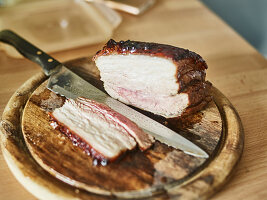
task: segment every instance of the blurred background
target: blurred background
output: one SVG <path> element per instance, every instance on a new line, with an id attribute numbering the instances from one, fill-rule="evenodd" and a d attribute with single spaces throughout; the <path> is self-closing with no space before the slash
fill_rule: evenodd
<path id="1" fill-rule="evenodd" d="M 14 29 L 27 39 L 28 37 L 35 44 L 42 46 L 45 51 L 50 52 L 77 47 L 83 44 L 89 44 L 98 43 L 106 40 L 111 37 L 112 33 L 123 20 L 117 12 L 113 12 L 114 9 L 130 13 L 132 15 L 137 15 L 141 14 L 151 7 L 157 0 L 0 0 L 0 29 L 9 28 Z M 227 23 L 261 53 L 267 59 L 267 0 L 200 0 Z M 45 31 L 30 32 L 30 30 L 37 30 L 46 26 Z M 12 52 L 7 46 L 3 48 L 15 56 L 16 52 Z M 56 29 L 58 34 L 49 34 L 49 31 Z M 22 6 L 30 2 L 31 6 Z M 50 45 L 47 41 L 55 41 Z M 24 13 L 18 12 L 24 9 Z M 91 2 L 98 2 L 98 5 L 93 3 Z M 91 28 L 93 23 L 95 29 Z M 49 2 L 47 3 L 39 3 L 41 2 Z M 23 24 L 19 21 L 24 21 Z"/>
<path id="2" fill-rule="evenodd" d="M 267 0 L 202 0 L 203 3 L 219 16 L 234 29 L 263 55 L 267 58 Z"/>

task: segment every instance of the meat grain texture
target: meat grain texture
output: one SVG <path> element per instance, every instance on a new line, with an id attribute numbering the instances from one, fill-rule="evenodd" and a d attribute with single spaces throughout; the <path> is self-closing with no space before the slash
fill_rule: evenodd
<path id="1" fill-rule="evenodd" d="M 200 55 L 185 49 L 180 48 L 169 45 L 132 41 L 123 41 L 117 42 L 110 40 L 93 58 L 100 72 L 101 79 L 104 83 L 104 88 L 110 96 L 122 102 L 164 117 L 169 118 L 178 117 L 198 111 L 204 107 L 211 99 L 209 93 L 210 83 L 205 81 L 207 65 Z"/>
<path id="2" fill-rule="evenodd" d="M 58 129 L 70 138 L 73 144 L 78 146 L 84 150 L 89 155 L 93 157 L 96 161 L 100 161 L 102 165 L 106 165 L 107 161 L 112 161 L 119 157 L 124 152 L 128 150 L 133 150 L 138 145 L 142 151 L 147 149 L 154 143 L 154 138 L 146 133 L 133 122 L 122 115 L 116 112 L 107 106 L 86 98 L 79 98 L 75 100 L 70 99 L 66 100 L 63 106 L 54 110 L 50 115 L 53 121 L 51 125 Z"/>
<path id="3" fill-rule="evenodd" d="M 167 118 L 179 117 L 201 110 L 211 99 L 209 92 L 210 84 L 205 80 L 207 65 L 205 61 L 197 54 L 188 50 L 168 45 L 161 44 L 130 41 L 123 41 L 117 42 L 110 40 L 102 50 L 98 51 L 94 58 L 101 75 L 101 79 L 104 83 L 104 88 L 110 96 L 122 102 Z M 53 121 L 53 125 L 70 138 L 73 143 L 81 148 L 95 159 L 101 161 L 103 166 L 109 161 L 113 161 L 126 151 L 132 150 L 138 145 L 142 151 L 150 148 L 154 142 L 154 138 L 146 133 L 133 122 L 105 105 L 86 98 L 79 98 L 75 100 L 68 99 L 61 108 L 55 109 L 50 115 Z"/>

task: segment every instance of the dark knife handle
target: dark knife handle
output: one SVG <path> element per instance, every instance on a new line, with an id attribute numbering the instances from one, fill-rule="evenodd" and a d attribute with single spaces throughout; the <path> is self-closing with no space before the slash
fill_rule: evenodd
<path id="1" fill-rule="evenodd" d="M 14 47 L 26 58 L 27 58 L 41 66 L 43 68 L 44 72 L 47 76 L 51 75 L 53 71 L 57 66 L 61 64 L 60 62 L 48 55 L 41 50 L 30 43 L 12 31 L 10 30 L 2 30 L 4 31 L 0 31 L 0 41 L 1 41 L 8 44 L 13 46 Z"/>

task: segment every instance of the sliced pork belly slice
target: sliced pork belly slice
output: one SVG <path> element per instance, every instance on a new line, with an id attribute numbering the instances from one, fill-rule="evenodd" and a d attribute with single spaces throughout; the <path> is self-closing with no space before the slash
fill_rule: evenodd
<path id="1" fill-rule="evenodd" d="M 128 41 L 115 42 L 114 40 L 110 40 L 96 55 L 94 59 L 101 75 L 101 79 L 104 83 L 104 87 L 110 96 L 125 103 L 168 118 L 180 116 L 185 112 L 187 108 L 194 105 L 198 101 L 204 100 L 208 94 L 205 79 L 207 66 L 204 60 L 196 53 L 180 48 L 162 44 Z M 201 88 L 205 90 L 198 93 L 189 93 L 196 90 L 191 87 Z"/>
<path id="2" fill-rule="evenodd" d="M 107 106 L 85 98 L 78 98 L 77 100 L 67 99 L 63 106 L 54 110 L 50 115 L 58 128 L 70 138 L 74 144 L 79 146 L 87 153 L 91 155 L 92 157 L 102 161 L 109 160 L 111 161 L 116 159 L 119 155 L 128 150 L 131 150 L 135 148 L 137 143 L 136 138 L 132 136 L 137 134 L 139 143 L 141 149 L 144 150 L 150 147 L 154 141 L 153 137 L 144 132 L 134 123 L 125 117 L 111 109 Z"/>
<path id="3" fill-rule="evenodd" d="M 103 104 L 98 103 L 89 99 L 83 98 L 77 98 L 80 103 L 89 107 L 95 112 L 102 115 L 103 117 L 112 123 L 115 124 L 123 130 L 127 132 L 130 136 L 134 138 L 138 145 L 141 150 L 143 151 L 149 148 L 150 148 L 154 141 L 154 137 L 146 133 L 133 122 L 124 116 L 116 112 L 107 106 Z"/>

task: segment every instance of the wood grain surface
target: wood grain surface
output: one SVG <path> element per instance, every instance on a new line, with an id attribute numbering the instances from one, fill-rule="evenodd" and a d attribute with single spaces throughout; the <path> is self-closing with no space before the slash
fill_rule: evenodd
<path id="1" fill-rule="evenodd" d="M 144 152 L 137 150 L 127 154 L 121 159 L 106 166 L 94 166 L 92 158 L 84 153 L 79 147 L 73 145 L 71 141 L 63 134 L 59 131 L 52 128 L 50 124 L 50 119 L 47 112 L 50 112 L 56 108 L 62 106 L 65 99 L 46 89 L 47 82 L 43 82 L 32 94 L 23 111 L 22 122 L 22 129 L 25 141 L 31 153 L 37 162 L 53 175 L 68 183 L 71 179 L 72 184 L 78 187 L 94 193 L 126 197 L 149 196 L 154 193 L 159 193 L 163 188 L 170 187 L 171 184 L 181 184 L 195 172 L 200 170 L 205 167 L 205 163 L 210 161 L 217 152 L 222 133 L 222 123 L 221 116 L 217 107 L 213 101 L 202 111 L 182 119 L 174 118 L 170 120 L 154 116 L 152 114 L 144 113 L 176 131 L 182 132 L 183 135 L 196 143 L 210 154 L 210 159 L 196 158 L 159 142 L 155 143 L 152 148 Z M 68 63 L 76 73 L 81 74 L 87 80 L 93 84 L 103 88 L 102 83 L 99 79 L 98 71 L 91 59 L 83 58 Z"/>
<path id="2" fill-rule="evenodd" d="M 22 185 L 39 199 L 70 199 L 74 198 L 83 199 L 115 199 L 119 198 L 150 199 L 150 195 L 154 199 L 206 199 L 215 193 L 230 177 L 240 158 L 243 148 L 243 132 L 240 120 L 235 110 L 229 101 L 216 89 L 212 88 L 211 92 L 216 106 L 211 102 L 206 109 L 187 118 L 185 123 L 172 123 L 172 128 L 179 126 L 188 138 L 193 139 L 208 150 L 211 156 L 207 160 L 196 158 L 157 142 L 152 148 L 144 153 L 137 151 L 127 155 L 121 160 L 104 167 L 94 167 L 90 158 L 82 153 L 80 149 L 73 146 L 69 140 L 64 139 L 64 135 L 50 127 L 46 109 L 50 110 L 62 104 L 62 99 L 52 93 L 44 87 L 45 83 L 41 84 L 46 77 L 42 74 L 37 74 L 20 87 L 11 98 L 4 111 L 1 123 L 1 147 L 6 161 L 11 171 Z M 83 60 L 86 67 L 89 59 L 78 59 L 70 63 L 79 63 L 82 67 Z M 77 73 L 81 67 L 72 67 Z M 89 193 L 78 188 L 86 189 Z M 63 180 L 67 185 L 57 179 Z"/>
<path id="3" fill-rule="evenodd" d="M 267 139 L 266 130 L 267 110 L 266 106 L 267 102 L 267 85 L 266 81 L 267 69 L 267 61 L 249 44 L 226 24 L 209 10 L 196 0 L 170 0 L 166 1 L 162 0 L 158 0 L 155 6 L 142 15 L 137 17 L 121 13 L 124 21 L 114 33 L 114 40 L 127 40 L 125 39 L 166 43 L 186 48 L 199 53 L 207 62 L 209 67 L 207 77 L 213 84 L 229 98 L 239 113 L 244 126 L 245 139 L 245 144 L 244 153 L 235 173 L 226 185 L 212 199 L 262 199 L 266 198 L 267 194 L 265 187 L 267 183 Z M 13 93 L 28 79 L 41 70 L 38 66 L 25 59 L 16 59 L 8 57 L 4 52 L 0 52 L 0 111 L 3 112 L 5 106 Z M 36 199 L 21 186 L 10 172 L 2 156 L 0 154 L 0 199 Z M 62 61 L 94 54 L 104 44 L 98 44 L 62 52 L 54 53 L 53 56 Z"/>

